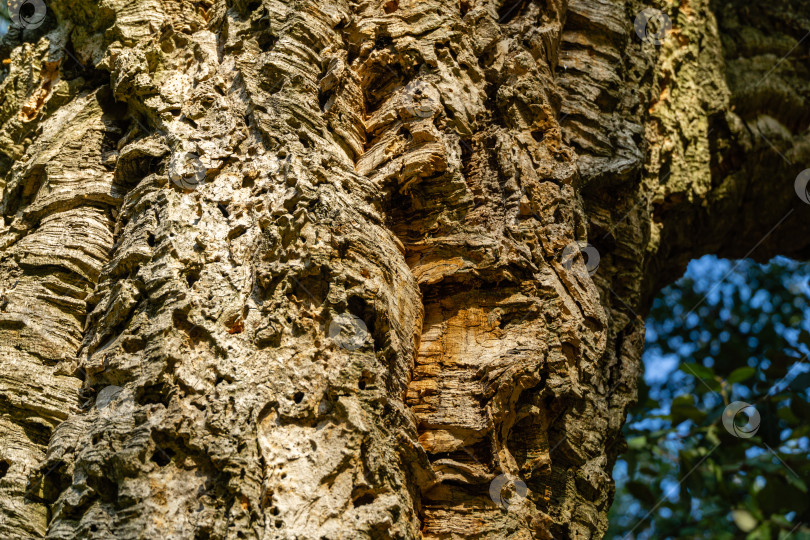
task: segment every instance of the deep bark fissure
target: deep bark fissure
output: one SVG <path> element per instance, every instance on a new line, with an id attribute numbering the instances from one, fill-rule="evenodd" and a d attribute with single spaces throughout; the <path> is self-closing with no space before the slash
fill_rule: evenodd
<path id="1" fill-rule="evenodd" d="M 0 534 L 58 538 L 152 537 L 405 538 L 587 538 L 604 533 L 624 412 L 635 397 L 646 311 L 653 294 L 702 252 L 742 256 L 764 239 L 752 256 L 807 255 L 807 208 L 793 193 L 792 180 L 808 156 L 807 72 L 789 50 L 808 29 L 785 2 L 745 11 L 734 1 L 710 10 L 706 0 L 684 1 L 668 13 L 675 24 L 665 42 L 638 41 L 632 22 L 646 5 L 636 1 L 378 2 L 339 3 L 114 1 L 103 5 L 52 0 L 47 26 L 15 33 L 2 46 L 0 184 L 4 222 L 0 232 L 0 477 Z M 751 38 L 780 24 L 790 29 L 792 43 Z M 772 51 L 789 54 L 777 64 L 756 60 Z M 788 179 L 776 189 L 767 182 L 776 175 Z"/>

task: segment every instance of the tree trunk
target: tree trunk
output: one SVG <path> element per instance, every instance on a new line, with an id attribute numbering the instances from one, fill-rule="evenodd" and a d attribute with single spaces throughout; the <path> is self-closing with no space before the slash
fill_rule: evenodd
<path id="1" fill-rule="evenodd" d="M 601 538 L 613 492 L 612 466 L 624 443 L 619 430 L 636 393 L 646 309 L 657 289 L 682 273 L 689 259 L 710 252 L 730 257 L 810 254 L 810 221 L 800 172 L 810 164 L 810 98 L 808 1 L 659 3 L 663 17 L 638 0 L 415 1 L 49 0 L 44 20 L 18 20 L 0 47 L 0 436 L 0 538 L 347 538 Z"/>

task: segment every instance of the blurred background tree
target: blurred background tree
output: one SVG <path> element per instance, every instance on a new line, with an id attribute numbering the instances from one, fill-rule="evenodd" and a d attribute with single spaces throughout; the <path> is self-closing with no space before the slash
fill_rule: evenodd
<path id="1" fill-rule="evenodd" d="M 748 260 L 730 261 L 708 256 L 692 262 L 683 278 L 663 290 L 656 298 L 647 322 L 644 380 L 640 382 L 638 403 L 631 411 L 624 431 L 628 447 L 615 466 L 617 492 L 607 538 L 810 539 L 810 426 L 810 401 L 807 394 L 810 383 L 810 317 L 810 265 L 778 257 L 764 266 Z M 727 404 L 741 400 L 754 406 L 761 416 L 760 428 L 752 438 L 733 437 L 724 427 L 720 417 Z"/>
<path id="2" fill-rule="evenodd" d="M 6 34 L 9 26 L 10 19 L 8 11 L 8 0 L 0 0 L 0 37 Z"/>

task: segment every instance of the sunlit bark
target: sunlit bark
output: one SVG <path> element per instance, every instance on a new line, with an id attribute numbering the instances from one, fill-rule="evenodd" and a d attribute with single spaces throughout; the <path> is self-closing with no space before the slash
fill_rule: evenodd
<path id="1" fill-rule="evenodd" d="M 635 399 L 646 307 L 657 289 L 681 273 L 689 259 L 709 251 L 733 257 L 807 256 L 810 207 L 795 194 L 794 180 L 810 163 L 806 2 L 725 2 L 713 12 L 704 0 L 654 6 L 622 0 L 316 2 L 180 0 L 51 0 L 44 19 L 13 29 L 0 45 L 0 532 L 3 538 L 592 538 L 604 534 L 626 407 Z"/>

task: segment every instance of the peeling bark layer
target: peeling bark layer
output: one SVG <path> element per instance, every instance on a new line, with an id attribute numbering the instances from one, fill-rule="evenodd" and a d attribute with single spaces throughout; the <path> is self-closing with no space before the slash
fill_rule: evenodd
<path id="1" fill-rule="evenodd" d="M 12 538 L 592 538 L 604 534 L 626 407 L 634 400 L 644 334 L 643 315 L 656 290 L 681 273 L 690 259 L 707 252 L 764 259 L 778 253 L 801 257 L 808 251 L 808 207 L 794 194 L 794 178 L 810 161 L 806 2 L 771 2 L 768 6 L 688 0 L 662 8 L 674 27 L 660 43 L 640 39 L 634 22 L 646 3 L 602 0 L 313 2 L 52 0 L 44 25 L 11 32 L 0 45 L 0 209 L 0 472 L 0 536 Z"/>

